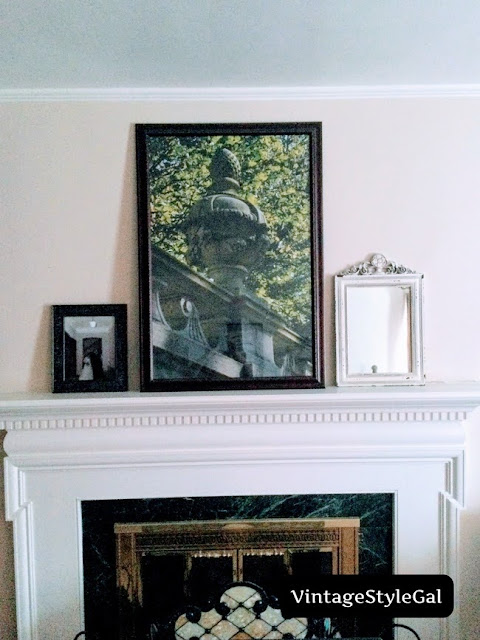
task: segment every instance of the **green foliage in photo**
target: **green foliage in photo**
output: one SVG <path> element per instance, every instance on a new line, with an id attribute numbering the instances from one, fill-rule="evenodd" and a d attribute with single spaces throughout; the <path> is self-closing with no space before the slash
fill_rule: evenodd
<path id="1" fill-rule="evenodd" d="M 183 226 L 193 204 L 206 193 L 211 184 L 209 169 L 211 160 L 217 148 L 224 147 L 236 154 L 241 166 L 241 185 L 238 195 L 259 207 L 265 215 L 268 230 L 269 246 L 263 257 L 249 275 L 248 288 L 285 319 L 292 328 L 307 335 L 311 333 L 311 213 L 309 136 L 301 134 L 281 135 L 175 136 L 148 136 L 147 141 L 148 175 L 151 218 L 151 239 L 153 243 L 185 263 L 187 250 Z"/>

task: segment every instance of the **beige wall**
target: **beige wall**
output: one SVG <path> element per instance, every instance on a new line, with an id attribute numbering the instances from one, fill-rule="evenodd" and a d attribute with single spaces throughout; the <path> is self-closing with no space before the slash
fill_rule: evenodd
<path id="1" fill-rule="evenodd" d="M 129 350 L 130 388 L 138 388 L 137 263 L 133 124 L 137 122 L 207 122 L 316 120 L 323 122 L 325 321 L 327 383 L 332 385 L 334 373 L 333 274 L 376 250 L 426 275 L 426 368 L 429 381 L 480 380 L 480 341 L 477 337 L 480 315 L 478 276 L 480 126 L 479 99 L 403 99 L 231 102 L 20 103 L 0 105 L 2 185 L 1 189 L 0 315 L 0 392 L 50 391 L 50 304 L 127 303 L 129 308 Z M 480 474 L 474 468 L 480 454 L 479 417 L 469 427 L 467 490 L 468 504 L 462 518 L 462 605 L 463 639 L 479 633 L 480 585 Z M 13 592 L 11 526 L 0 521 L 0 638 L 13 640 L 12 605 Z"/>

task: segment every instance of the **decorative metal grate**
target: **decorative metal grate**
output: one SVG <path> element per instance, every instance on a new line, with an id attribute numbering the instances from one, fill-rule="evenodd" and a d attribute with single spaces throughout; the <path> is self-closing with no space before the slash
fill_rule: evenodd
<path id="1" fill-rule="evenodd" d="M 229 588 L 221 595 L 219 603 L 213 608 L 205 612 L 195 608 L 184 613 L 175 621 L 175 640 L 291 640 L 295 639 L 302 640 L 306 636 L 308 628 L 308 620 L 304 618 L 295 618 L 285 619 L 280 610 L 271 604 L 265 594 L 256 586 L 245 583 L 235 585 Z"/>

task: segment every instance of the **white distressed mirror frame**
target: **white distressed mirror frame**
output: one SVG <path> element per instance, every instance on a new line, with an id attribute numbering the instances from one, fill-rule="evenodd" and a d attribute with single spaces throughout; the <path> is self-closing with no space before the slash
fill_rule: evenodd
<path id="1" fill-rule="evenodd" d="M 425 385 L 424 362 L 423 329 L 423 274 L 416 273 L 397 263 L 388 261 L 382 254 L 374 254 L 369 261 L 359 263 L 335 275 L 336 352 L 336 378 L 338 386 Z M 410 325 L 411 332 L 410 359 L 412 364 L 411 371 L 404 373 L 384 373 L 348 374 L 348 351 L 347 308 L 346 299 L 348 287 L 377 287 L 379 286 L 394 286 L 409 287 L 411 292 Z"/>

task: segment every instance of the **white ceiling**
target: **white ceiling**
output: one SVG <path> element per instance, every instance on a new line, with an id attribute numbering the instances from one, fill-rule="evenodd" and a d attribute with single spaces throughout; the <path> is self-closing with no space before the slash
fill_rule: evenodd
<path id="1" fill-rule="evenodd" d="M 69 88 L 296 87 L 397 85 L 480 84 L 480 0 L 115 0 L 4 0 L 0 13 L 0 90 Z"/>

